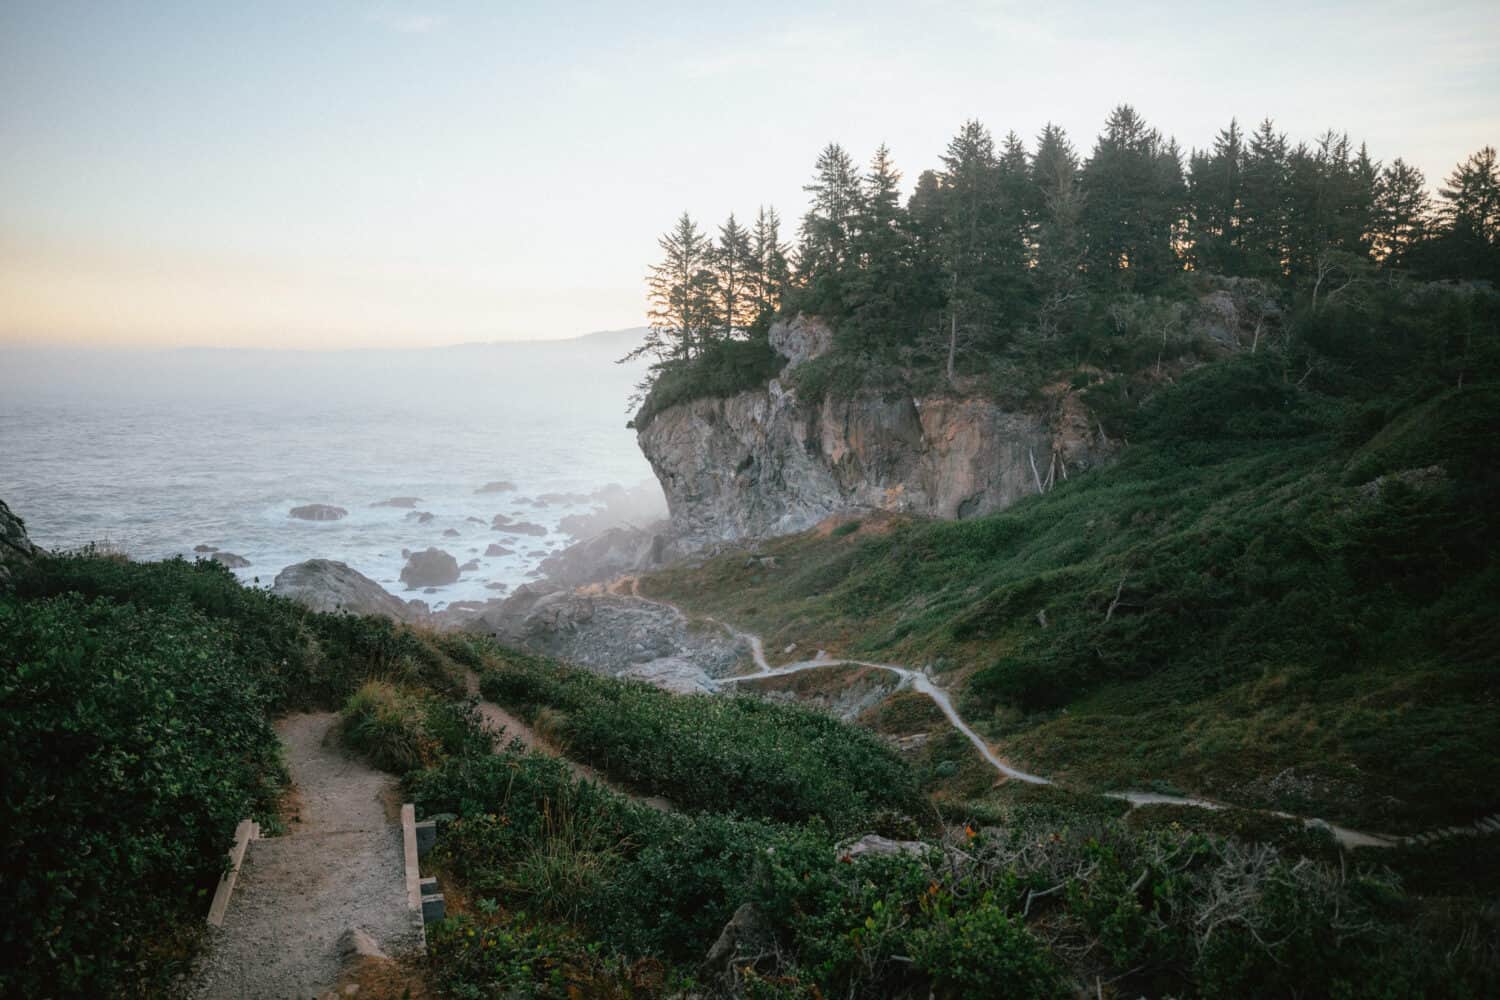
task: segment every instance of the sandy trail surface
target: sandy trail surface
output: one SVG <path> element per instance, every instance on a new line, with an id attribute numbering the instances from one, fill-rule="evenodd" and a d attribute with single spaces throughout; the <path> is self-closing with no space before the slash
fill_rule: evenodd
<path id="1" fill-rule="evenodd" d="M 277 724 L 301 810 L 285 836 L 251 841 L 222 928 L 217 930 L 192 985 L 191 995 L 201 998 L 308 998 L 334 988 L 344 963 L 339 940 L 349 929 L 362 928 L 388 956 L 396 956 L 420 948 L 420 917 L 407 907 L 397 780 L 348 755 L 337 743 L 334 713 L 292 714 Z"/>

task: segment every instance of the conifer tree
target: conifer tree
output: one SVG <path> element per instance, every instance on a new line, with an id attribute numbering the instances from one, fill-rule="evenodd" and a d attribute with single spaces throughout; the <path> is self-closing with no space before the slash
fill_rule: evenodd
<path id="1" fill-rule="evenodd" d="M 1377 191 L 1374 227 L 1374 251 L 1384 267 L 1395 269 L 1406 268 L 1414 249 L 1427 235 L 1431 213 L 1431 201 L 1422 172 L 1397 157 L 1382 173 Z"/>
<path id="2" fill-rule="evenodd" d="M 1242 173 L 1241 200 L 1241 222 L 1244 275 L 1266 278 L 1281 278 L 1285 273 L 1287 216 L 1289 209 L 1288 180 L 1288 149 L 1286 135 L 1276 132 L 1272 120 L 1264 119 L 1248 141 Z"/>
<path id="3" fill-rule="evenodd" d="M 946 371 L 950 382 L 954 378 L 956 356 L 960 329 L 972 325 L 983 326 L 993 308 L 989 293 L 995 260 L 993 251 L 998 231 L 998 164 L 991 135 L 979 121 L 969 120 L 949 144 L 942 158 L 944 169 L 941 188 L 943 192 L 943 258 L 948 287 L 949 326 Z"/>
<path id="4" fill-rule="evenodd" d="M 850 244 L 850 265 L 847 285 L 848 303 L 855 334 L 870 346 L 887 344 L 899 336 L 901 326 L 908 318 L 904 313 L 906 287 L 909 275 L 908 234 L 906 212 L 900 201 L 900 172 L 895 168 L 888 149 L 883 143 L 877 150 L 864 177 Z"/>
<path id="5" fill-rule="evenodd" d="M 1079 182 L 1079 159 L 1064 130 L 1048 122 L 1038 138 L 1037 149 L 1030 166 L 1031 183 L 1036 193 L 1033 203 L 1036 207 L 1034 232 L 1036 278 L 1041 302 L 1038 322 L 1044 335 L 1054 332 L 1067 307 L 1080 297 L 1080 271 L 1083 264 L 1082 219 L 1083 196 Z"/>
<path id="6" fill-rule="evenodd" d="M 1086 199 L 1083 215 L 1087 244 L 1087 265 L 1091 281 L 1133 289 L 1149 288 L 1178 268 L 1174 242 L 1179 230 L 1185 196 L 1180 151 L 1174 142 L 1166 141 L 1129 105 L 1121 105 L 1111 113 L 1082 174 Z"/>
<path id="7" fill-rule="evenodd" d="M 685 211 L 674 227 L 657 240 L 665 256 L 651 268 L 648 277 L 649 316 L 650 324 L 645 341 L 621 359 L 621 363 L 644 357 L 653 359 L 657 367 L 670 361 L 686 361 L 697 355 L 712 334 L 716 316 L 714 279 L 711 269 L 712 245 Z"/>
<path id="8" fill-rule="evenodd" d="M 830 143 L 821 153 L 816 163 L 814 181 L 803 189 L 812 195 L 812 202 L 803 220 L 799 252 L 799 264 L 803 281 L 810 293 L 810 304 L 824 310 L 843 311 L 842 286 L 851 253 L 850 245 L 861 200 L 859 171 L 849 154 L 837 143 Z"/>
<path id="9" fill-rule="evenodd" d="M 768 325 L 770 318 L 780 307 L 790 281 L 789 248 L 780 239 L 780 217 L 774 209 L 763 206 L 759 209 L 751 237 L 751 249 L 754 262 L 751 285 L 755 314 L 753 325 L 760 328 Z"/>
<path id="10" fill-rule="evenodd" d="M 1439 192 L 1441 202 L 1440 215 L 1443 230 L 1441 240 L 1441 273 L 1455 277 L 1500 281 L 1500 169 L 1495 148 L 1486 146 L 1456 167 Z"/>
<path id="11" fill-rule="evenodd" d="M 720 229 L 718 242 L 708 256 L 714 272 L 716 333 L 725 341 L 747 330 L 755 318 L 754 277 L 758 264 L 753 252 L 751 234 L 738 223 L 733 213 Z"/>
<path id="12" fill-rule="evenodd" d="M 1243 232 L 1242 227 L 1243 170 L 1245 157 L 1244 138 L 1236 120 L 1232 119 L 1229 126 L 1218 133 L 1211 149 L 1194 153 L 1191 158 L 1188 179 L 1188 220 L 1191 261 L 1195 269 L 1222 274 L 1241 274 L 1244 270 Z"/>

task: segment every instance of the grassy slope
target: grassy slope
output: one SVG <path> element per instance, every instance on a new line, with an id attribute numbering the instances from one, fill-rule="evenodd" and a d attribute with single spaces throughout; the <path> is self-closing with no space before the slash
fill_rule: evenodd
<path id="1" fill-rule="evenodd" d="M 733 554 L 655 574 L 644 590 L 761 630 L 771 650 L 791 642 L 956 672 L 966 715 L 1020 763 L 1088 787 L 1164 785 L 1395 830 L 1469 819 L 1498 805 L 1489 778 L 1500 761 L 1495 656 L 1500 585 L 1488 559 L 1496 539 L 1493 479 L 1483 456 L 1498 429 L 1500 392 L 1484 385 L 1451 390 L 1394 410 L 1380 432 L 1369 435 L 1349 402 L 1298 390 L 1265 365 L 1247 361 L 1207 369 L 1163 396 L 1137 418 L 1135 444 L 1120 463 L 993 516 L 966 522 L 873 524 L 853 533 L 814 532 L 765 543 L 757 551 L 776 557 L 774 567 Z M 1438 462 L 1448 474 L 1415 486 L 1389 485 L 1373 498 L 1359 487 L 1377 476 Z"/>

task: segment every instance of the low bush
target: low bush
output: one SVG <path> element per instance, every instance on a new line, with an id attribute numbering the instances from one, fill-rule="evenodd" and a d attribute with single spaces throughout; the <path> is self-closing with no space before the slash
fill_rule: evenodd
<path id="1" fill-rule="evenodd" d="M 232 622 L 210 617 L 191 606 L 142 607 L 73 595 L 24 602 L 0 600 L 0 827 L 5 837 L 0 892 L 6 903 L 0 925 L 0 993 L 9 996 L 120 995 L 134 991 L 159 994 L 182 966 L 161 950 L 162 943 L 203 919 L 233 827 L 246 815 L 266 815 L 284 775 L 269 714 L 272 699 Z"/>
<path id="2" fill-rule="evenodd" d="M 631 788 L 665 797 L 684 808 L 712 810 L 792 822 L 818 817 L 836 829 L 854 829 L 882 810 L 916 814 L 923 809 L 914 775 L 881 738 L 809 709 L 747 697 L 675 695 L 643 683 L 617 680 L 536 657 L 510 654 L 481 677 L 484 695 L 533 719 L 548 710 L 571 753 Z"/>

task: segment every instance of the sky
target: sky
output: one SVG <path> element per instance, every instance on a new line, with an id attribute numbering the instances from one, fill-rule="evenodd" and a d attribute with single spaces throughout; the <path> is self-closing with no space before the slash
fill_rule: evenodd
<path id="1" fill-rule="evenodd" d="M 5 0 L 0 5 L 0 344 L 326 348 L 435 345 L 478 340 L 563 337 L 642 323 L 645 271 L 657 256 L 656 238 L 684 209 L 708 225 L 773 204 L 790 223 L 806 208 L 803 188 L 820 147 L 837 140 L 862 160 L 885 141 L 911 184 L 968 117 L 1029 138 L 1054 120 L 1086 151 L 1112 106 L 1127 101 L 1186 148 L 1207 145 L 1232 116 L 1249 125 L 1268 115 L 1296 141 L 1335 127 L 1366 143 L 1375 159 L 1406 158 L 1437 184 L 1471 151 L 1500 142 L 1500 3 L 1052 3 L 966 2 L 755 3 L 279 2 Z"/>

